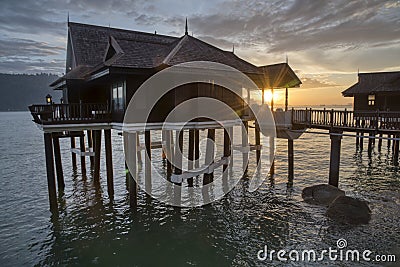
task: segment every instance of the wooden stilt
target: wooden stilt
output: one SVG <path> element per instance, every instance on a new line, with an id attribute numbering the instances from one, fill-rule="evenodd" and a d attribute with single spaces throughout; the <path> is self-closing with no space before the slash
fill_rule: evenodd
<path id="1" fill-rule="evenodd" d="M 288 139 L 288 181 L 289 183 L 293 183 L 294 175 L 294 141 L 290 139 Z"/>
<path id="2" fill-rule="evenodd" d="M 179 131 L 176 131 L 175 153 L 174 162 L 175 163 L 174 174 L 175 174 L 179 175 L 182 174 L 182 170 L 183 144 L 183 140 L 184 134 L 183 129 Z M 176 183 L 174 184 L 181 185 L 181 183 L 180 183 Z"/>
<path id="3" fill-rule="evenodd" d="M 360 142 L 359 147 L 361 153 L 363 150 L 364 136 L 364 132 L 361 132 L 360 135 L 361 135 L 360 140 Z"/>
<path id="4" fill-rule="evenodd" d="M 87 135 L 87 141 L 89 149 L 90 150 L 94 151 L 93 140 L 93 134 L 92 130 L 88 130 L 86 131 Z M 93 170 L 94 166 L 94 157 L 92 156 L 90 156 L 90 166 Z"/>
<path id="5" fill-rule="evenodd" d="M 75 153 L 71 153 L 72 163 L 73 170 L 76 170 L 77 168 L 76 154 Z M 76 137 L 70 137 L 71 145 L 71 149 L 74 149 L 76 147 L 75 138 Z"/>
<path id="6" fill-rule="evenodd" d="M 341 142 L 342 136 L 338 135 L 333 135 L 334 132 L 329 132 L 331 133 L 330 137 L 331 141 L 330 164 L 329 175 L 329 184 L 338 187 L 339 177 L 340 156 Z"/>
<path id="7" fill-rule="evenodd" d="M 372 137 L 374 136 L 373 133 L 370 133 L 369 136 L 371 138 L 368 138 L 368 156 L 371 156 L 372 155 L 373 145 L 373 139 Z"/>
<path id="8" fill-rule="evenodd" d="M 137 158 L 138 164 L 142 164 L 142 157 L 141 152 L 138 148 L 137 151 Z M 136 142 L 137 146 L 140 147 L 139 133 L 138 135 L 137 133 L 136 138 L 137 139 Z"/>
<path id="9" fill-rule="evenodd" d="M 169 180 L 172 173 L 172 165 L 171 163 L 172 157 L 171 136 L 171 131 L 169 130 L 165 130 L 164 135 L 165 133 L 165 148 L 167 164 L 167 180 Z"/>
<path id="10" fill-rule="evenodd" d="M 247 121 L 243 121 L 244 127 L 242 127 L 242 147 L 243 149 L 247 149 L 248 147 L 248 123 Z M 246 174 L 247 171 L 248 165 L 248 157 L 249 153 L 248 152 L 244 152 L 242 153 L 243 157 L 243 165 L 242 163 L 243 170 Z"/>
<path id="11" fill-rule="evenodd" d="M 228 129 L 224 129 L 224 157 L 226 157 L 226 158 L 231 156 L 231 142 L 229 134 Z M 229 163 L 223 165 L 223 170 L 224 172 L 227 168 L 229 164 Z"/>
<path id="12" fill-rule="evenodd" d="M 137 133 L 124 133 L 128 136 L 125 137 L 128 138 L 128 150 L 126 154 L 127 155 L 127 159 L 130 163 L 130 170 L 128 167 L 126 162 L 125 165 L 127 170 L 126 174 L 126 178 L 128 182 L 129 198 L 130 207 L 134 210 L 136 210 L 137 206 L 137 185 L 136 181 L 133 176 L 134 176 L 136 177 L 137 173 Z"/>
<path id="13" fill-rule="evenodd" d="M 101 147 L 101 130 L 95 130 L 93 131 L 94 137 L 94 158 L 95 156 L 94 165 L 94 176 L 93 174 L 94 180 L 95 182 L 99 182 L 100 178 L 100 165 Z"/>
<path id="14" fill-rule="evenodd" d="M 62 162 L 60 150 L 59 136 L 53 136 L 53 143 L 55 164 L 57 176 L 57 183 L 59 191 L 63 191 L 65 187 L 64 179 L 63 175 Z"/>
<path id="15" fill-rule="evenodd" d="M 230 141 L 231 147 L 234 141 L 234 134 L 233 127 L 229 127 L 228 129 L 229 135 L 231 140 Z M 230 154 L 229 168 L 232 173 L 233 169 L 233 152 L 231 149 Z"/>
<path id="16" fill-rule="evenodd" d="M 200 165 L 200 160 L 199 162 L 200 154 L 200 145 L 199 134 L 199 130 L 197 129 L 195 130 L 194 143 L 194 152 L 195 164 L 195 168 L 198 168 Z"/>
<path id="17" fill-rule="evenodd" d="M 391 139 L 390 141 L 391 136 L 392 135 L 388 134 L 387 147 L 389 151 L 391 144 Z"/>
<path id="18" fill-rule="evenodd" d="M 360 145 L 360 137 L 357 136 L 361 133 L 357 131 L 356 134 L 357 135 L 356 140 L 356 149 L 358 152 Z"/>
<path id="19" fill-rule="evenodd" d="M 188 154 L 188 170 L 192 170 L 194 166 L 194 154 L 195 136 L 195 131 L 194 129 L 190 129 L 189 131 L 189 135 Z M 190 178 L 186 181 L 188 182 L 188 186 L 191 187 L 193 186 L 193 178 Z"/>
<path id="20" fill-rule="evenodd" d="M 145 133 L 145 146 L 146 150 L 145 161 L 145 183 L 146 191 L 149 192 L 146 190 L 151 190 L 152 185 L 151 176 L 151 134 L 150 130 L 146 130 Z"/>
<path id="21" fill-rule="evenodd" d="M 214 161 L 214 149 L 215 133 L 215 129 L 208 129 L 207 139 L 206 152 L 205 165 L 207 166 L 211 165 Z M 213 172 L 209 173 L 204 173 L 203 181 L 203 185 L 206 185 L 212 182 L 213 182 Z"/>
<path id="22" fill-rule="evenodd" d="M 44 136 L 45 153 L 46 163 L 47 177 L 48 189 L 49 197 L 50 209 L 53 213 L 54 212 L 58 210 L 57 199 L 54 168 L 53 153 L 52 138 L 52 134 L 50 133 L 46 133 L 45 131 Z"/>
<path id="23" fill-rule="evenodd" d="M 383 134 L 379 134 L 379 138 L 380 137 L 378 141 L 378 150 L 380 153 L 382 145 L 382 140 Z"/>
<path id="24" fill-rule="evenodd" d="M 85 175 L 86 173 L 86 168 L 85 157 L 82 153 L 81 158 L 81 169 L 82 175 Z M 82 135 L 80 137 L 80 148 L 81 152 L 85 152 L 85 142 L 83 133 L 82 131 Z"/>
<path id="25" fill-rule="evenodd" d="M 111 133 L 111 129 L 106 129 L 105 131 L 104 129 L 105 143 L 106 165 L 107 171 L 107 184 L 108 194 L 111 199 L 112 199 L 114 195 L 113 178 L 113 172 L 112 153 L 112 144 Z"/>
<path id="26" fill-rule="evenodd" d="M 394 145 L 393 160 L 393 164 L 396 166 L 400 165 L 399 164 L 399 142 L 400 144 L 399 140 L 394 140 Z M 399 138 L 400 137 L 399 135 L 394 136 L 397 138 Z"/>
<path id="27" fill-rule="evenodd" d="M 261 154 L 260 144 L 261 146 L 260 137 L 260 131 L 259 126 L 256 122 L 255 127 L 255 145 L 257 146 L 256 151 L 256 162 L 259 163 Z"/>

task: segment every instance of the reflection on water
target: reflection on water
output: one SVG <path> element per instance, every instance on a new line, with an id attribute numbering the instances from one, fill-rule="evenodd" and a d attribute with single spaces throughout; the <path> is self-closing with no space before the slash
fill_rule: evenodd
<path id="1" fill-rule="evenodd" d="M 356 153 L 353 138 L 345 137 L 342 142 L 342 153 L 340 187 L 353 196 L 367 200 L 370 204 L 373 214 L 370 224 L 350 227 L 338 225 L 328 220 L 324 215 L 325 209 L 304 203 L 301 199 L 301 190 L 306 186 L 326 182 L 329 168 L 329 136 L 307 134 L 294 142 L 295 156 L 295 176 L 293 187 L 287 186 L 287 143 L 283 140 L 277 140 L 276 172 L 274 177 L 269 177 L 256 192 L 248 193 L 249 180 L 245 178 L 224 198 L 205 207 L 185 209 L 173 208 L 146 197 L 143 191 L 139 191 L 138 210 L 130 213 L 125 177 L 121 138 L 113 131 L 113 153 L 115 189 L 114 201 L 110 201 L 107 194 L 106 179 L 102 177 L 99 184 L 94 183 L 90 173 L 85 177 L 72 171 L 67 140 L 61 141 L 66 186 L 64 194 L 58 198 L 60 208 L 58 216 L 51 216 L 48 207 L 42 134 L 31 122 L 28 113 L 0 113 L 1 142 L 0 237 L 0 266 L 37 265 L 120 265 L 155 266 L 159 265 L 174 266 L 188 265 L 209 266 L 264 266 L 266 262 L 257 262 L 257 251 L 267 245 L 272 249 L 313 249 L 334 247 L 338 238 L 346 238 L 349 249 L 368 249 L 377 253 L 399 252 L 400 239 L 400 195 L 399 191 L 400 177 L 398 170 L 391 162 L 391 152 L 383 145 L 381 153 L 375 152 L 370 160 L 364 153 Z M 155 150 L 153 154 L 155 164 L 162 170 L 163 166 L 159 151 Z M 339 262 L 320 262 L 316 265 L 346 265 Z M 252 154 L 249 169 L 255 169 L 255 154 Z M 102 174 L 105 174 L 105 162 L 102 162 Z M 279 261 L 272 264 L 282 265 Z"/>

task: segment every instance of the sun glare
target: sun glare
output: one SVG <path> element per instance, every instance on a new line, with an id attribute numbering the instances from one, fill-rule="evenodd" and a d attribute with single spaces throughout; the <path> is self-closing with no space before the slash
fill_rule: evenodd
<path id="1" fill-rule="evenodd" d="M 274 91 L 273 95 L 271 91 L 272 90 L 265 90 L 264 93 L 264 99 L 265 103 L 270 103 L 273 97 L 274 101 L 275 102 L 280 101 L 282 97 L 281 92 L 277 91 Z"/>

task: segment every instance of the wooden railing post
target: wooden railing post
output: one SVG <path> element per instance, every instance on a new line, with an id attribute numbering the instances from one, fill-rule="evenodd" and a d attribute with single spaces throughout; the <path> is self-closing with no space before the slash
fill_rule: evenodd
<path id="1" fill-rule="evenodd" d="M 334 111 L 335 110 L 331 109 L 330 116 L 330 125 L 332 129 L 334 125 L 333 119 L 334 121 Z"/>

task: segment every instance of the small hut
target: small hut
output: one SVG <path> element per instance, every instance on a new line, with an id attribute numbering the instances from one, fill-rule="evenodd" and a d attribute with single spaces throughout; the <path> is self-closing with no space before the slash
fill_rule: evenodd
<path id="1" fill-rule="evenodd" d="M 354 106 L 353 104 L 354 111 L 400 111 L 400 70 L 395 72 L 386 72 L 364 73 L 358 73 L 358 82 L 342 92 L 343 96 L 348 97 L 354 97 Z"/>

